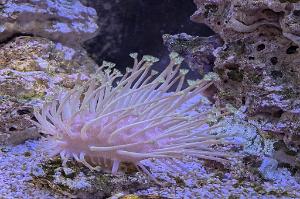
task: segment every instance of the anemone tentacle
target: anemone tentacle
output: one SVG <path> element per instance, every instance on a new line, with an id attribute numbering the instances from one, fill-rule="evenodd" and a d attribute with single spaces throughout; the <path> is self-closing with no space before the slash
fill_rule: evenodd
<path id="1" fill-rule="evenodd" d="M 141 162 L 148 158 L 153 158 L 169 160 L 173 158 L 181 158 L 187 155 L 223 162 L 228 154 L 211 150 L 210 146 L 222 142 L 223 136 L 212 135 L 208 132 L 220 126 L 205 127 L 209 112 L 200 113 L 195 116 L 188 115 L 190 111 L 202 103 L 198 102 L 183 109 L 179 110 L 182 105 L 209 87 L 213 83 L 205 80 L 193 81 L 188 81 L 189 86 L 183 89 L 186 75 L 188 71 L 180 69 L 180 64 L 184 60 L 175 53 L 170 54 L 171 62 L 160 74 L 151 69 L 151 65 L 159 59 L 149 56 L 144 56 L 139 62 L 136 53 L 129 55 L 134 58 L 134 65 L 132 69 L 127 69 L 124 75 L 114 68 L 112 63 L 104 62 L 95 75 L 82 86 L 75 86 L 73 90 L 61 92 L 54 101 L 45 103 L 41 111 L 35 110 L 35 116 L 39 123 L 35 122 L 48 136 L 49 143 L 54 147 L 65 163 L 70 157 L 92 169 L 98 169 L 98 166 L 108 167 L 114 175 L 122 162 L 131 162 L 145 172 L 151 175 Z"/>

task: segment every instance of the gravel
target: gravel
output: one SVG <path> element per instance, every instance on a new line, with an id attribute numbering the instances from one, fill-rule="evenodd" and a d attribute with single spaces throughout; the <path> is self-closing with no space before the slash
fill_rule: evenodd
<path id="1" fill-rule="evenodd" d="M 39 187 L 35 187 L 32 181 L 32 173 L 36 175 L 42 175 L 43 172 L 39 166 L 39 163 L 47 157 L 41 146 L 42 146 L 44 141 L 38 141 L 34 140 L 32 141 L 28 141 L 23 144 L 14 147 L 10 146 L 2 147 L 0 152 L 1 156 L 0 163 L 0 171 L 1 169 L 0 178 L 0 194 L 1 198 L 9 199 L 26 198 L 38 199 L 57 198 L 61 198 L 61 196 L 54 194 L 49 191 L 45 189 L 40 189 Z"/>

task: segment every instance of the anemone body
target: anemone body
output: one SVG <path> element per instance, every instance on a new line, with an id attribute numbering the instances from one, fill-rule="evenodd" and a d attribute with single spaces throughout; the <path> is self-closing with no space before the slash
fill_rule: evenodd
<path id="1" fill-rule="evenodd" d="M 151 69 L 151 65 L 158 60 L 149 56 L 144 56 L 142 60 L 138 62 L 136 54 L 131 54 L 135 61 L 132 69 L 128 69 L 124 75 L 113 69 L 113 65 L 109 63 L 104 63 L 95 76 L 90 79 L 83 87 L 76 87 L 72 90 L 62 92 L 53 100 L 44 104 L 40 111 L 36 110 L 35 115 L 38 121 L 37 125 L 48 135 L 48 139 L 53 155 L 60 154 L 64 164 L 72 158 L 82 163 L 91 169 L 95 169 L 99 166 L 110 169 L 112 173 L 116 173 L 121 162 L 127 162 L 132 163 L 147 172 L 141 161 L 150 158 L 168 159 L 181 158 L 186 155 L 195 156 L 201 158 L 222 161 L 225 154 L 211 150 L 209 145 L 221 142 L 221 137 L 211 135 L 207 132 L 216 127 L 200 128 L 206 124 L 207 113 L 200 113 L 191 117 L 188 113 L 199 104 L 195 104 L 180 110 L 178 108 L 212 84 L 206 81 L 199 81 L 191 83 L 187 88 L 182 89 L 186 72 L 178 69 L 183 59 L 172 53 L 170 64 L 159 74 Z M 173 91 L 169 91 L 172 86 Z"/>

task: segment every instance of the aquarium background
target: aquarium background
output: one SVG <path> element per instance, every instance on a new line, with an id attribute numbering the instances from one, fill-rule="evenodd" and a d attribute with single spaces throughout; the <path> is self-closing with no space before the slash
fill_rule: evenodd
<path id="1" fill-rule="evenodd" d="M 300 198 L 300 86 L 300 36 L 300 1 L 294 0 L 146 0 L 0 0 L 0 198 L 91 198 L 132 199 L 247 198 Z"/>
<path id="2" fill-rule="evenodd" d="M 142 55 L 147 54 L 162 58 L 167 57 L 169 53 L 166 47 L 163 43 L 162 35 L 167 34 L 175 34 L 184 32 L 188 34 L 200 36 L 209 36 L 213 34 L 213 31 L 203 24 L 197 24 L 189 19 L 196 7 L 192 0 L 178 0 L 174 1 L 170 0 L 155 0 L 151 1 L 147 0 L 130 0 L 126 1 L 86 1 L 86 5 L 96 8 L 99 17 L 97 21 L 99 25 L 99 32 L 97 37 L 85 42 L 84 46 L 94 59 L 100 64 L 103 59 L 117 63 L 118 67 L 128 66 L 132 64 L 131 60 L 127 55 L 133 52 L 137 52 Z"/>

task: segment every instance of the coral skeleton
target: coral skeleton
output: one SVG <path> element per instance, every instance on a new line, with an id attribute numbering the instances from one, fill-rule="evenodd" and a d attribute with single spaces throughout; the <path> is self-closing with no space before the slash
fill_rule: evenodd
<path id="1" fill-rule="evenodd" d="M 192 115 L 188 113 L 201 103 L 192 104 L 182 109 L 179 109 L 183 104 L 209 87 L 213 82 L 204 80 L 189 81 L 189 87 L 183 88 L 187 70 L 180 69 L 182 58 L 175 53 L 170 54 L 170 63 L 161 73 L 151 70 L 151 65 L 159 59 L 149 56 L 144 56 L 139 62 L 136 53 L 130 54 L 134 59 L 134 66 L 123 75 L 118 70 L 114 69 L 114 64 L 105 61 L 95 75 L 82 86 L 76 86 L 72 90 L 60 92 L 52 101 L 45 102 L 41 110 L 35 110 L 35 116 L 38 122 L 34 122 L 47 136 L 48 142 L 54 155 L 60 154 L 64 166 L 68 160 L 73 158 L 91 169 L 97 169 L 102 168 L 111 170 L 112 174 L 117 173 L 121 162 L 127 162 L 132 163 L 151 177 L 151 174 L 140 161 L 150 158 L 168 161 L 186 156 L 193 156 L 199 158 L 219 161 L 223 162 L 228 154 L 216 151 L 210 146 L 223 142 L 224 135 L 212 135 L 210 131 L 220 126 L 210 126 L 206 125 L 209 111 Z"/>

